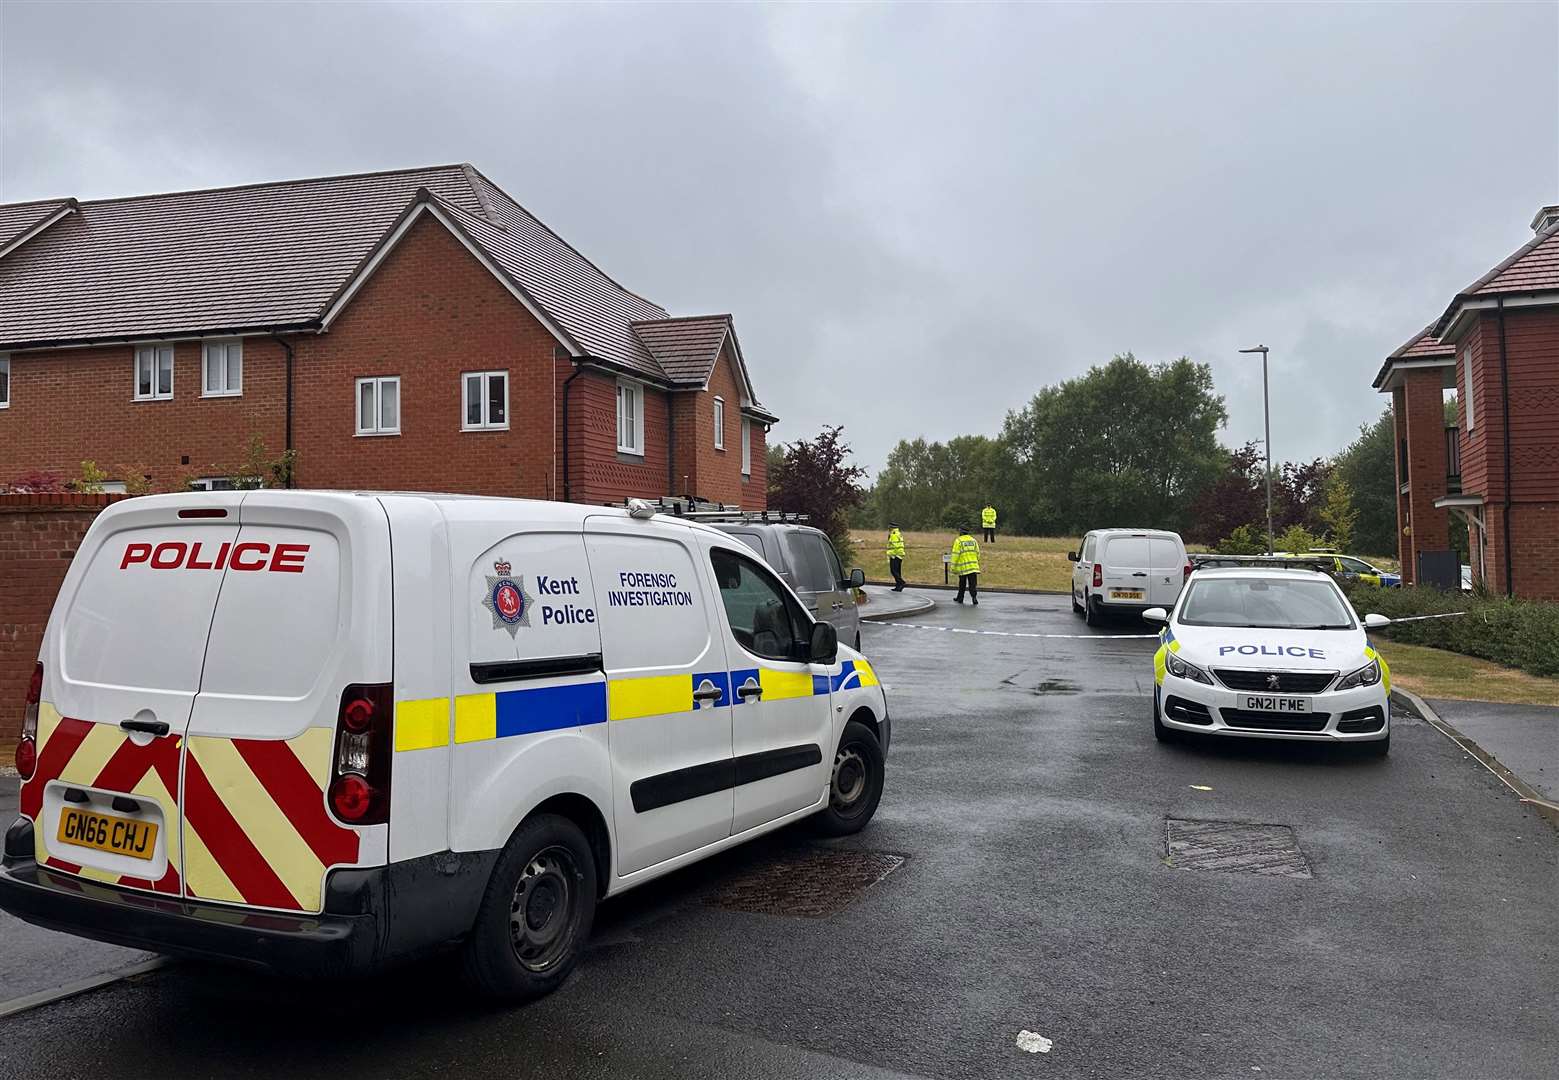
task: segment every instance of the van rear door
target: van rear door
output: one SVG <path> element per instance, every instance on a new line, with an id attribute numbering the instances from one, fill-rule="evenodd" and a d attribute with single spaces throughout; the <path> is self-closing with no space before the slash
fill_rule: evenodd
<path id="1" fill-rule="evenodd" d="M 181 750 L 200 682 L 208 635 L 226 560 L 238 535 L 238 509 L 244 495 L 234 492 L 192 498 L 175 496 L 131 500 L 106 509 L 84 538 L 54 606 L 42 652 L 45 680 L 39 719 L 39 765 L 21 792 L 21 811 L 33 819 L 38 863 L 122 887 L 178 894 L 182 891 L 182 852 L 179 802 Z"/>
<path id="2" fill-rule="evenodd" d="M 1102 591 L 1105 602 L 1131 604 L 1146 604 L 1149 597 L 1149 583 L 1152 565 L 1149 538 L 1143 535 L 1111 535 L 1104 539 L 1099 560 L 1102 565 Z"/>
<path id="3" fill-rule="evenodd" d="M 390 684 L 393 664 L 389 531 L 387 516 L 376 497 L 258 490 L 247 495 L 211 621 L 203 674 L 188 722 L 182 794 L 185 892 L 188 897 L 280 910 L 313 912 L 321 909 L 325 874 L 333 867 L 385 864 L 389 824 L 350 826 L 336 819 L 327 804 L 341 703 L 347 686 Z"/>
<path id="4" fill-rule="evenodd" d="M 1172 537 L 1149 537 L 1151 564 L 1148 599 L 1152 604 L 1170 609 L 1174 607 L 1184 582 L 1186 561 L 1183 547 L 1179 541 Z"/>

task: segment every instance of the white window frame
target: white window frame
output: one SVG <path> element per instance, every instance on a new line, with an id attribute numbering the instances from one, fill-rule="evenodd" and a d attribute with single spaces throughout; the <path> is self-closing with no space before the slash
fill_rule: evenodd
<path id="1" fill-rule="evenodd" d="M 1470 346 L 1464 351 L 1462 359 L 1466 386 L 1465 400 L 1460 406 L 1465 419 L 1466 429 L 1470 435 L 1475 429 L 1475 403 L 1472 360 L 1472 351 Z"/>
<path id="2" fill-rule="evenodd" d="M 509 372 L 505 370 L 463 372 L 461 376 L 461 429 L 465 431 L 508 430 L 510 413 L 509 404 Z M 503 379 L 503 421 L 492 422 L 489 415 L 490 397 L 489 390 L 490 380 L 496 377 Z M 480 393 L 481 421 L 475 424 L 469 423 L 469 379 L 480 378 Z"/>
<path id="3" fill-rule="evenodd" d="M 358 377 L 354 384 L 354 400 L 355 432 L 357 437 L 397 436 L 401 433 L 400 423 L 404 402 L 402 397 L 399 376 Z M 396 426 L 392 428 L 381 426 L 380 421 L 382 414 L 382 389 L 389 384 L 395 384 L 397 401 Z M 373 424 L 364 427 L 361 411 L 362 388 L 366 383 L 374 386 L 373 405 Z"/>
<path id="4" fill-rule="evenodd" d="M 128 482 L 108 480 L 101 483 L 100 488 L 100 493 L 105 494 L 128 494 Z"/>
<path id="5" fill-rule="evenodd" d="M 209 398 L 242 396 L 243 347 L 241 339 L 221 339 L 202 342 L 201 396 Z M 213 356 L 219 349 L 222 369 L 221 389 L 210 389 Z M 234 378 L 234 366 L 237 370 Z"/>
<path id="6" fill-rule="evenodd" d="M 750 477 L 751 473 L 752 458 L 751 441 L 752 427 L 751 420 L 746 417 L 742 417 L 740 426 L 741 430 L 741 476 Z"/>
<path id="7" fill-rule="evenodd" d="M 724 399 L 716 395 L 713 400 L 714 436 L 714 449 L 723 451 L 725 447 L 724 434 Z"/>
<path id="8" fill-rule="evenodd" d="M 138 346 L 134 349 L 132 370 L 133 386 L 133 399 L 139 401 L 172 400 L 176 361 L 176 351 L 171 344 L 149 344 Z M 151 393 L 143 395 L 140 391 L 139 373 L 143 356 L 149 356 L 151 363 L 151 377 L 149 381 Z M 167 387 L 158 385 L 161 368 L 160 355 L 164 350 L 168 351 L 170 360 Z"/>
<path id="9" fill-rule="evenodd" d="M 643 457 L 645 453 L 644 446 L 644 384 L 632 380 L 618 379 L 617 386 L 616 418 L 617 422 L 617 449 L 619 453 Z M 625 441 L 624 404 L 625 396 L 633 402 L 631 425 L 627 432 L 629 439 Z"/>
<path id="10" fill-rule="evenodd" d="M 230 477 L 202 477 L 189 480 L 189 490 L 208 491 L 215 491 L 238 490 L 238 484 Z"/>
<path id="11" fill-rule="evenodd" d="M 0 392 L 0 409 L 5 409 L 10 407 L 12 395 L 11 364 L 9 355 L 0 354 L 0 387 L 3 387 L 3 392 Z"/>

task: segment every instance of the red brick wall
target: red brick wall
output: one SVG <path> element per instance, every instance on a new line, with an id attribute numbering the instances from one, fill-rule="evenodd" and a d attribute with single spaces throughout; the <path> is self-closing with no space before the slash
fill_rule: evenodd
<path id="1" fill-rule="evenodd" d="M 598 504 L 619 503 L 630 497 L 657 498 L 667 493 L 667 436 L 670 419 L 666 393 L 653 387 L 644 386 L 644 456 L 621 454 L 617 450 L 617 378 L 604 373 L 585 369 L 572 384 L 569 401 L 570 465 L 573 501 Z"/>
<path id="2" fill-rule="evenodd" d="M 716 362 L 706 391 L 679 392 L 672 395 L 672 420 L 675 434 L 674 465 L 677 495 L 691 493 L 704 500 L 758 510 L 766 508 L 766 467 L 762 460 L 766 440 L 760 423 L 753 422 L 753 476 L 745 479 L 741 474 L 742 394 L 736 376 L 734 364 L 726 348 Z M 724 402 L 723 450 L 715 447 L 714 398 L 718 396 Z"/>
<path id="3" fill-rule="evenodd" d="M 32 495 L 0 495 L 0 739 L 19 733 L 26 689 L 38 655 L 47 621 L 58 591 L 82 537 L 101 508 L 125 496 L 52 494 Z"/>
<path id="4" fill-rule="evenodd" d="M 764 426 L 760 421 L 752 420 L 750 424 L 751 460 L 751 474 L 743 479 L 741 503 L 744 509 L 753 510 L 767 509 L 767 438 Z"/>
<path id="5" fill-rule="evenodd" d="M 174 343 L 173 399 L 135 401 L 134 348 L 127 346 L 11 354 L 11 406 L 0 410 L 0 485 L 32 470 L 47 470 L 68 480 L 79 475 L 82 459 L 91 459 L 114 480 L 124 480 L 127 474 L 149 475 L 158 489 L 178 489 L 192 477 L 229 475 L 243 464 L 250 438 L 258 435 L 273 456 L 284 448 L 284 365 L 282 348 L 270 338 L 243 338 L 243 396 L 203 398 L 202 346 L 198 340 Z"/>

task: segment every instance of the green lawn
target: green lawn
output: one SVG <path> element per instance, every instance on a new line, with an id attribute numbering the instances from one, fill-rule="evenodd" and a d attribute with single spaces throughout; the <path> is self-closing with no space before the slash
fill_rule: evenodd
<path id="1" fill-rule="evenodd" d="M 1559 679 L 1538 677 L 1484 660 L 1444 650 L 1374 638 L 1371 643 L 1385 657 L 1389 666 L 1393 685 L 1425 697 L 1488 701 L 1505 703 L 1559 706 Z"/>
<path id="2" fill-rule="evenodd" d="M 1065 556 L 1080 543 L 1080 537 L 1043 537 L 1005 536 L 998 531 L 996 544 L 980 544 L 981 586 L 995 588 L 1006 587 L 1069 592 L 1072 565 Z M 955 537 L 951 531 L 929 532 L 911 532 L 905 531 L 906 556 L 903 572 L 907 582 L 923 584 L 941 584 L 943 579 L 942 555 L 948 552 Z M 885 552 L 887 529 L 879 530 L 852 530 L 852 537 L 857 546 L 856 562 L 865 569 L 870 581 L 891 581 Z"/>

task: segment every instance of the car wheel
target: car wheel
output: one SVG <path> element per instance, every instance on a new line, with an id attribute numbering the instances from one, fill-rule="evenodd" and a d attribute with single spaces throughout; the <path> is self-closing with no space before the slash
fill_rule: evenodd
<path id="1" fill-rule="evenodd" d="M 1096 599 L 1085 594 L 1084 601 L 1084 615 L 1086 626 L 1097 627 L 1103 623 L 1103 614 Z"/>
<path id="2" fill-rule="evenodd" d="M 1390 747 L 1390 735 L 1388 730 L 1386 737 L 1381 740 L 1360 744 L 1365 755 L 1374 758 L 1384 758 L 1389 755 Z"/>
<path id="3" fill-rule="evenodd" d="M 466 978 L 483 994 L 508 1000 L 524 1000 L 546 995 L 561 985 L 576 964 L 591 931 L 597 898 L 597 875 L 594 856 L 583 832 L 571 820 L 546 813 L 523 822 L 498 858 L 471 932 L 463 946 L 462 964 Z"/>
<path id="4" fill-rule="evenodd" d="M 1160 742 L 1170 743 L 1178 741 L 1179 732 L 1169 728 L 1162 722 L 1159 705 L 1159 696 L 1156 689 L 1152 700 L 1153 720 L 1153 728 L 1155 739 Z"/>
<path id="5" fill-rule="evenodd" d="M 826 836 L 844 836 L 860 831 L 872 819 L 882 794 L 885 773 L 884 758 L 877 738 L 867 725 L 851 720 L 846 726 L 838 748 L 829 783 L 828 806 L 814 817 L 814 827 Z"/>

